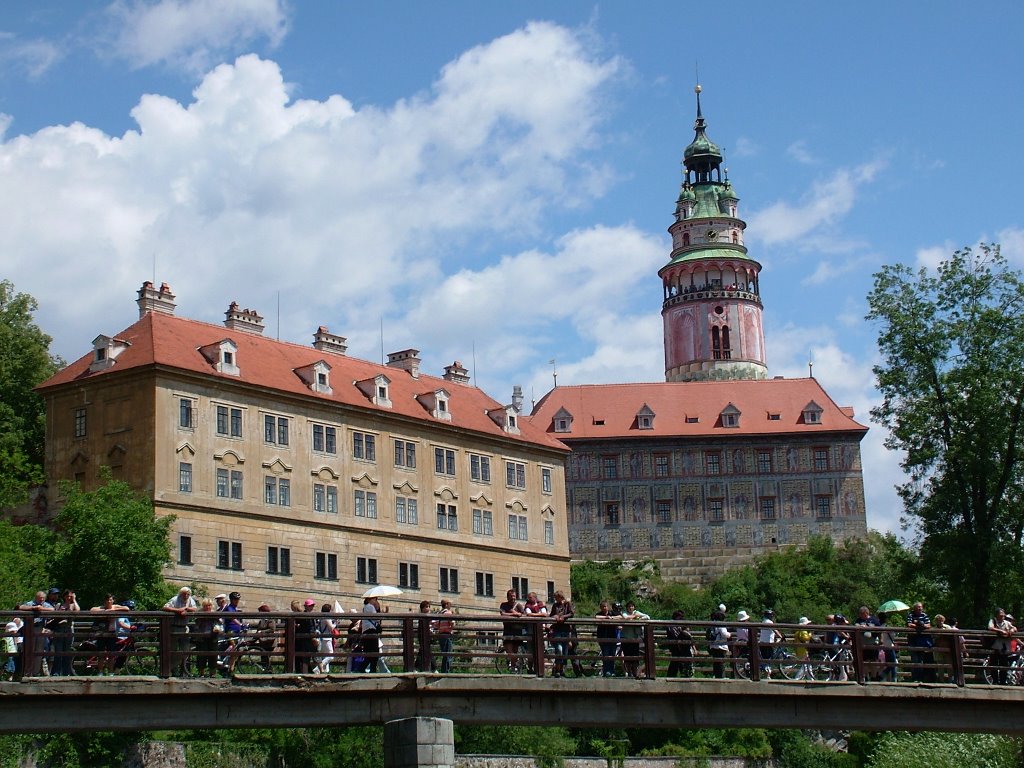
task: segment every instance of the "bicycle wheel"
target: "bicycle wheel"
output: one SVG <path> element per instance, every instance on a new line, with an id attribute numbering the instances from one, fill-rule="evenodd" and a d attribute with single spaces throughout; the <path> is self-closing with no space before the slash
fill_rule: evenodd
<path id="1" fill-rule="evenodd" d="M 234 668 L 234 674 L 245 675 L 268 674 L 268 670 L 264 668 L 261 650 L 252 648 L 242 648 L 236 658 Z"/>
<path id="2" fill-rule="evenodd" d="M 832 678 L 834 667 L 834 661 L 833 657 L 823 651 L 818 651 L 811 654 L 810 665 L 813 679 L 820 681 L 828 681 Z"/>
<path id="3" fill-rule="evenodd" d="M 733 664 L 736 676 L 739 679 L 750 679 L 750 663 L 748 659 L 744 657 L 735 657 Z"/>
<path id="4" fill-rule="evenodd" d="M 126 657 L 125 662 L 121 670 L 124 674 L 134 676 L 156 676 L 158 673 L 158 661 L 155 652 L 144 649 L 138 649 Z"/>
<path id="5" fill-rule="evenodd" d="M 796 679 L 802 666 L 801 661 L 794 655 L 784 651 L 776 652 L 774 661 L 783 678 L 790 680 Z"/>
<path id="6" fill-rule="evenodd" d="M 522 663 L 522 653 L 518 652 L 513 654 L 509 654 L 505 646 L 501 645 L 496 648 L 494 654 L 494 662 L 496 670 L 499 674 L 514 674 L 518 672 L 519 665 Z"/>

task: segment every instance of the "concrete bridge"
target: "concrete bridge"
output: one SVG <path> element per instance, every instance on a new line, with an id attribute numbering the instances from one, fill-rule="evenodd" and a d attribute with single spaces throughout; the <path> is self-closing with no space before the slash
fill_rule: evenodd
<path id="1" fill-rule="evenodd" d="M 408 718 L 443 718 L 457 723 L 478 724 L 700 728 L 740 727 L 985 732 L 1024 735 L 1024 690 L 1015 687 L 932 684 L 722 680 L 614 679 L 557 679 L 513 676 L 414 674 L 304 677 L 300 675 L 238 675 L 231 679 L 190 680 L 120 677 L 92 678 L 39 678 L 25 682 L 0 684 L 0 733 L 175 728 L 227 728 L 380 725 Z"/>

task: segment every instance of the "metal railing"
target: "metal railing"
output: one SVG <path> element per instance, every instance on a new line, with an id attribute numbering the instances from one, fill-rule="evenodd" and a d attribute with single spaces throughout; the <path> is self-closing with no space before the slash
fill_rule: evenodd
<path id="1" fill-rule="evenodd" d="M 409 673 L 518 674 L 540 677 L 556 672 L 568 677 L 602 676 L 677 679 L 711 677 L 817 682 L 995 684 L 1024 685 L 1024 653 L 995 653 L 987 648 L 995 634 L 986 631 L 932 630 L 923 635 L 905 627 L 884 627 L 739 623 L 725 624 L 731 636 L 723 648 L 712 650 L 708 630 L 722 623 L 705 621 L 624 621 L 577 618 L 558 626 L 549 619 L 526 617 L 510 620 L 492 615 L 455 615 L 453 632 L 438 634 L 437 614 L 376 614 L 381 629 L 370 632 L 361 614 L 239 612 L 214 616 L 242 622 L 247 628 L 241 633 L 201 631 L 209 614 L 189 614 L 187 625 L 167 611 L 131 612 L 132 633 L 124 637 L 111 630 L 111 618 L 124 614 L 16 611 L 0 615 L 5 624 L 17 615 L 22 621 L 15 677 L 24 678 L 49 675 L 127 674 L 163 677 L 214 675 Z M 769 627 L 784 634 L 781 643 L 761 644 L 761 630 Z M 805 644 L 793 641 L 796 630 L 809 630 L 814 638 Z M 329 636 L 318 631 L 323 619 L 332 621 L 338 630 Z M 682 639 L 671 639 L 667 630 L 675 624 L 686 628 Z M 5 654 L 0 643 L 0 670 L 4 669 Z M 738 628 L 746 629 L 746 639 L 738 639 Z M 931 647 L 920 645 L 924 636 Z"/>

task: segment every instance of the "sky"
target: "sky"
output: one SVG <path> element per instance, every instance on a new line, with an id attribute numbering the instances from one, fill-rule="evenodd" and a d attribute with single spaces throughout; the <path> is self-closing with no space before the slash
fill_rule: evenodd
<path id="1" fill-rule="evenodd" d="M 268 335 L 307 344 L 320 324 L 348 338 L 351 355 L 377 361 L 383 351 L 419 348 L 425 370 L 440 375 L 445 365 L 460 359 L 486 392 L 505 403 L 518 383 L 530 401 L 549 391 L 556 367 L 559 385 L 664 380 L 659 269 L 667 260 L 683 148 L 693 139 L 694 86 L 699 80 L 709 137 L 721 146 L 740 204 L 749 254 L 759 261 L 769 375 L 814 376 L 871 431 L 861 445 L 869 527 L 900 532 L 899 456 L 885 449 L 883 428 L 871 424 L 878 329 L 864 319 L 873 274 L 887 263 L 932 267 L 956 248 L 995 240 L 1013 265 L 1024 266 L 1021 148 L 1024 14 L 1012 3 L 783 3 L 565 2 L 246 0 L 19 1 L 5 4 L 0 20 L 0 275 L 38 300 L 37 322 L 53 337 L 53 351 L 70 361 L 90 351 L 94 336 L 119 332 L 137 319 L 136 292 L 145 279 L 171 284 L 182 316 L 220 323 L 231 300 L 265 315 Z"/>

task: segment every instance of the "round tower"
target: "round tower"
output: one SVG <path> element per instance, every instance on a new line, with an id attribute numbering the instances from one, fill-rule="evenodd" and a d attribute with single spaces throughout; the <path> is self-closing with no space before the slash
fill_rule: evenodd
<path id="1" fill-rule="evenodd" d="M 722 156 L 720 148 L 708 138 L 700 102 L 701 86 L 696 85 L 697 109 L 694 139 L 684 151 L 682 187 L 676 205 L 675 220 L 668 230 L 673 239 L 669 262 L 659 270 L 664 292 L 663 311 L 666 381 L 761 379 L 767 378 L 759 285 L 760 264 L 748 256 L 742 237 L 746 224 L 737 215 L 738 198 L 728 178 L 728 170 L 721 174 Z"/>

